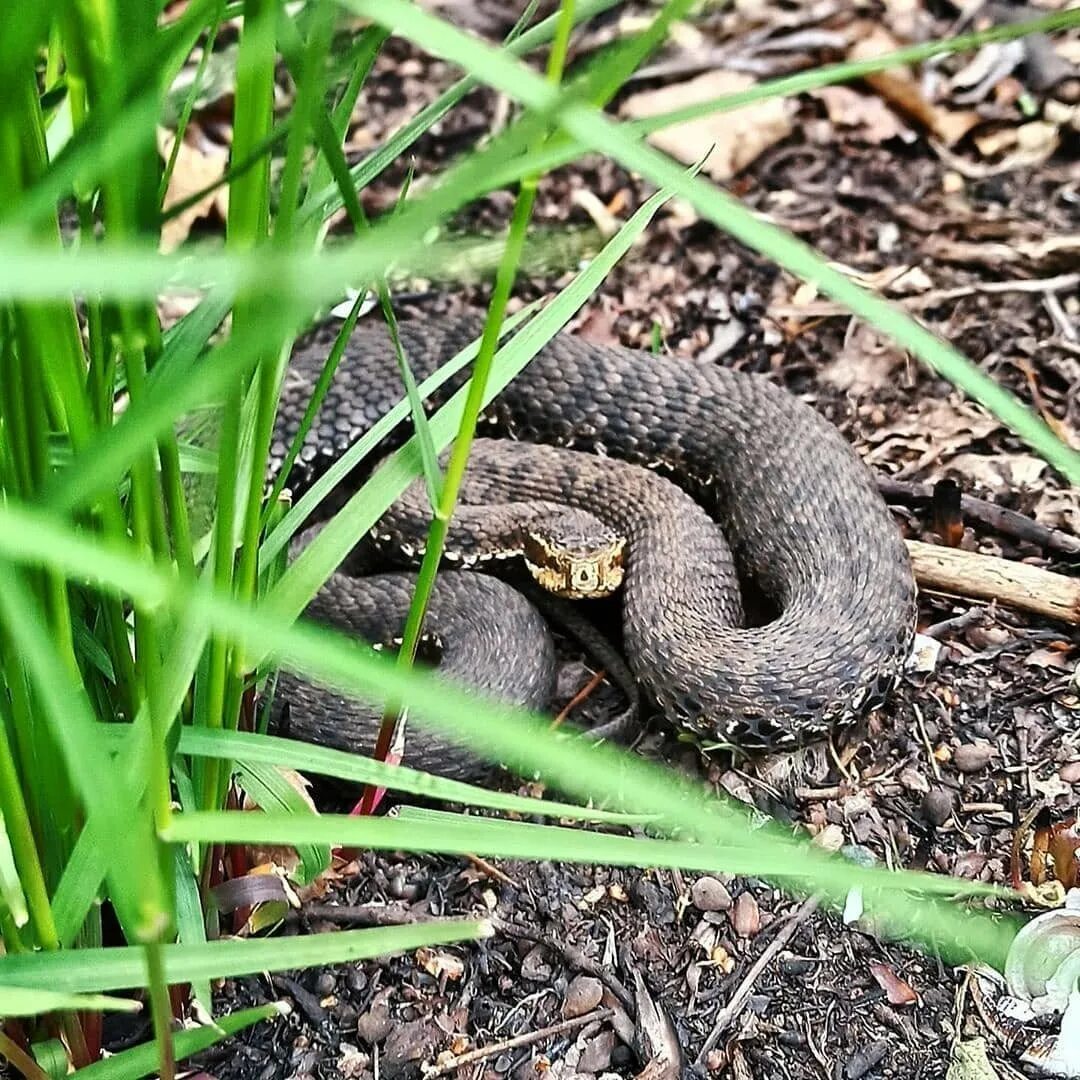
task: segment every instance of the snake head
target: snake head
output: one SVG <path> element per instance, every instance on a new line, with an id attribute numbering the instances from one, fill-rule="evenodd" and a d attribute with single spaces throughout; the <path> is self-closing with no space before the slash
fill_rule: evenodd
<path id="1" fill-rule="evenodd" d="M 552 594 L 569 599 L 594 599 L 610 595 L 621 586 L 624 574 L 623 555 L 627 539 L 605 527 L 586 534 L 568 534 L 553 530 L 530 529 L 525 535 L 523 549 L 525 564 L 537 583 Z"/>

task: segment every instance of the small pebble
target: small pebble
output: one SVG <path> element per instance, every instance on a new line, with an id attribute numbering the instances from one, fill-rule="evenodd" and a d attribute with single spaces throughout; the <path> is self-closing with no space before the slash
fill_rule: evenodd
<path id="1" fill-rule="evenodd" d="M 610 1067 L 615 1041 L 615 1034 L 610 1028 L 600 1032 L 585 1045 L 576 1068 L 579 1076 L 583 1073 L 599 1074 L 607 1071 Z"/>
<path id="2" fill-rule="evenodd" d="M 567 989 L 562 1008 L 563 1019 L 571 1019 L 585 1015 L 595 1009 L 599 1004 L 603 995 L 603 986 L 599 979 L 585 975 L 577 975 L 570 984 Z"/>
<path id="3" fill-rule="evenodd" d="M 544 950 L 538 945 L 532 948 L 524 957 L 521 962 L 520 973 L 522 978 L 532 982 L 547 983 L 553 978 L 553 970 L 545 955 Z"/>
<path id="4" fill-rule="evenodd" d="M 1060 779 L 1066 783 L 1073 784 L 1080 783 L 1080 761 L 1072 761 L 1063 765 L 1059 771 Z"/>
<path id="5" fill-rule="evenodd" d="M 889 1044 L 886 1040 L 878 1040 L 862 1048 L 849 1058 L 844 1069 L 844 1074 L 848 1080 L 859 1080 L 877 1066 L 888 1052 Z"/>
<path id="6" fill-rule="evenodd" d="M 814 962 L 807 958 L 796 956 L 789 956 L 781 960 L 780 967 L 783 974 L 790 977 L 801 977 L 810 973 L 814 966 Z"/>
<path id="7" fill-rule="evenodd" d="M 703 876 L 696 880 L 691 889 L 691 900 L 694 906 L 704 912 L 716 912 L 729 910 L 732 906 L 733 901 L 730 893 L 724 884 L 713 876 Z"/>
<path id="8" fill-rule="evenodd" d="M 743 892 L 735 899 L 731 915 L 732 926 L 740 937 L 750 937 L 757 934 L 761 926 L 760 908 L 753 894 L 748 892 Z"/>
<path id="9" fill-rule="evenodd" d="M 314 989 L 315 993 L 325 996 L 333 992 L 336 985 L 336 980 L 333 974 L 328 971 L 323 971 L 318 976 L 316 980 Z"/>
<path id="10" fill-rule="evenodd" d="M 830 823 L 820 830 L 811 840 L 814 845 L 826 851 L 835 853 L 843 847 L 845 838 L 843 829 L 838 823 Z"/>
<path id="11" fill-rule="evenodd" d="M 921 803 L 921 813 L 926 820 L 937 827 L 942 826 L 952 815 L 955 805 L 955 798 L 952 792 L 944 788 L 936 787 L 927 792 Z"/>
<path id="12" fill-rule="evenodd" d="M 963 744 L 955 748 L 953 755 L 953 764 L 957 770 L 963 773 L 974 773 L 984 768 L 996 753 L 994 746 L 984 744 Z"/>
<path id="13" fill-rule="evenodd" d="M 950 872 L 955 876 L 963 879 L 976 880 L 982 873 L 986 866 L 988 860 L 985 854 L 977 852 L 967 852 L 957 858 Z"/>
<path id="14" fill-rule="evenodd" d="M 393 1028 L 393 1022 L 385 1009 L 373 1009 L 357 1017 L 356 1031 L 359 1038 L 364 1042 L 373 1046 L 385 1040 Z"/>

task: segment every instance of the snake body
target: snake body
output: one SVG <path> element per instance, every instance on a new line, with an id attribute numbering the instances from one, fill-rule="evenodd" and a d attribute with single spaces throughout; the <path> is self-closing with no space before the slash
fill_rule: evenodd
<path id="1" fill-rule="evenodd" d="M 432 596 L 427 623 L 440 670 L 486 694 L 534 710 L 546 709 L 554 691 L 556 668 L 555 646 L 545 621 L 527 599 L 505 582 L 484 574 L 451 571 L 438 576 Z M 374 752 L 382 711 L 326 688 L 314 686 L 285 669 L 279 675 L 274 694 L 272 719 L 277 731 L 323 745 L 368 756 Z M 335 574 L 306 610 L 308 617 L 382 647 L 390 645 L 403 626 L 415 586 L 413 574 L 387 573 L 361 577 Z M 460 780 L 479 780 L 490 771 L 491 765 L 429 731 L 410 731 L 404 760 L 410 767 Z"/>
<path id="2" fill-rule="evenodd" d="M 484 442 L 469 474 L 473 500 L 547 500 L 585 509 L 631 537 L 624 604 L 625 645 L 635 672 L 672 722 L 706 737 L 752 749 L 786 748 L 823 738 L 836 726 L 854 720 L 889 691 L 911 649 L 916 588 L 904 543 L 867 470 L 836 429 L 807 404 L 759 376 L 587 341 L 561 333 L 495 398 L 483 415 Z M 396 359 L 386 330 L 379 325 L 355 329 L 322 409 L 289 479 L 294 490 L 303 490 L 401 397 Z M 334 335 L 325 327 L 297 343 L 283 389 L 274 454 L 280 462 L 300 421 Z M 478 319 L 403 321 L 400 337 L 415 376 L 423 379 L 479 335 Z M 457 673 L 486 690 L 499 663 L 474 642 Z M 761 625 L 743 625 L 739 578 L 764 595 L 776 615 Z M 298 735 L 325 742 L 324 725 L 304 725 L 303 713 L 321 691 L 299 684 L 292 687 Z M 500 632 L 500 642 L 518 657 L 531 649 L 524 621 Z M 344 583 L 335 577 L 317 601 L 324 615 L 344 611 Z M 349 715 L 343 701 L 341 722 L 367 741 L 370 718 Z M 434 408 L 467 378 L 467 371 L 451 380 L 429 403 Z M 457 775 L 456 759 L 440 771 Z"/>

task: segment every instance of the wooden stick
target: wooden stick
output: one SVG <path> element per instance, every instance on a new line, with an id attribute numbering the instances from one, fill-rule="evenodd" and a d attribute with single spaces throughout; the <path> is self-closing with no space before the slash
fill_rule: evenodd
<path id="1" fill-rule="evenodd" d="M 922 588 L 980 600 L 992 600 L 1073 625 L 1080 625 L 1080 580 L 1027 564 L 972 552 L 908 540 L 907 544 L 917 582 Z"/>
<path id="2" fill-rule="evenodd" d="M 708 1055 L 725 1032 L 743 1011 L 757 981 L 778 952 L 788 943 L 795 933 L 817 910 L 820 900 L 818 896 L 811 896 L 791 915 L 747 972 L 739 985 L 716 1015 L 713 1026 L 694 1063 L 696 1069 L 702 1068 Z"/>
<path id="3" fill-rule="evenodd" d="M 425 1070 L 426 1077 L 433 1078 L 441 1076 L 470 1064 L 496 1055 L 506 1050 L 519 1048 L 591 1023 L 605 1020 L 613 1017 L 613 1009 L 603 1008 L 575 1018 L 568 1019 L 541 1029 L 529 1032 L 458 1055 L 450 1057 Z"/>

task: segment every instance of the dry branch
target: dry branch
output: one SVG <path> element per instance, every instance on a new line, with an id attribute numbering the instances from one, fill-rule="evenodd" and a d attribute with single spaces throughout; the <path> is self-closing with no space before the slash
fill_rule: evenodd
<path id="1" fill-rule="evenodd" d="M 1074 625 L 1080 625 L 1080 580 L 1028 564 L 959 549 L 908 540 L 907 545 L 917 581 L 922 588 L 972 599 L 997 602 Z"/>

